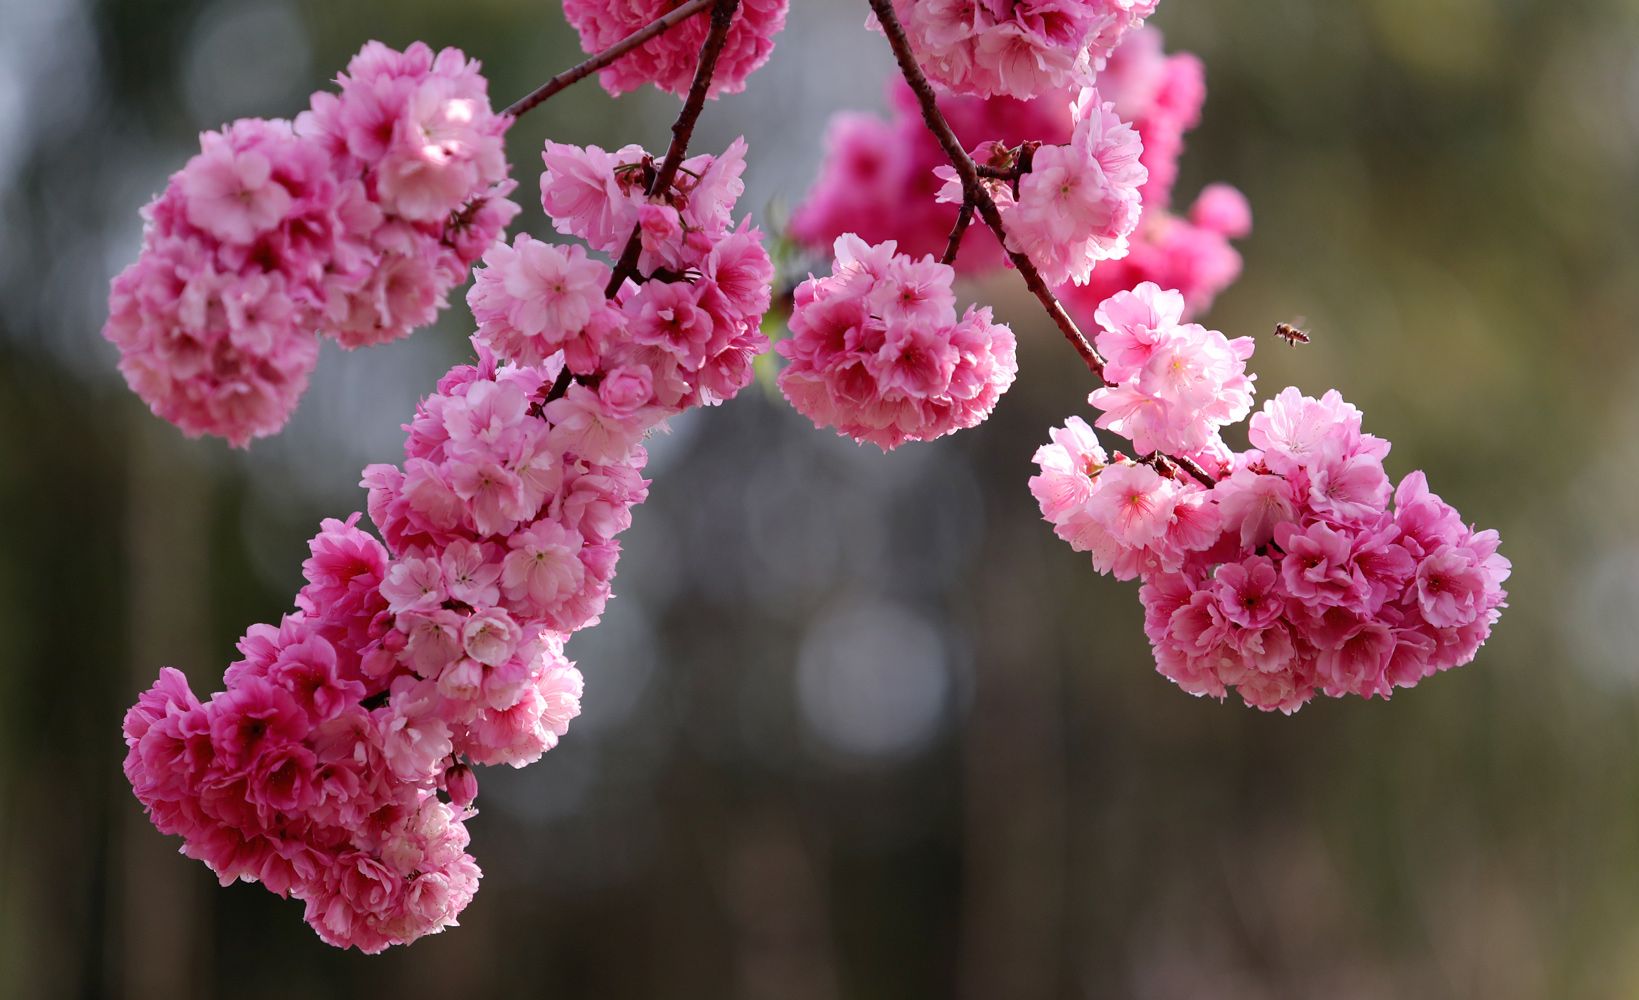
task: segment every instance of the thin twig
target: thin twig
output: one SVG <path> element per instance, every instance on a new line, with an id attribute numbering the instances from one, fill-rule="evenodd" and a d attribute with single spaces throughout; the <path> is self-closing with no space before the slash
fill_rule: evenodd
<path id="1" fill-rule="evenodd" d="M 1178 465 L 1209 487 L 1213 486 L 1218 480 L 1210 474 L 1194 460 L 1184 456 L 1168 456 Z"/>
<path id="2" fill-rule="evenodd" d="M 952 265 L 957 257 L 962 239 L 972 219 L 974 211 L 974 202 L 969 198 L 964 198 L 955 224 L 950 234 L 946 249 L 940 262 L 946 265 Z"/>
<path id="3" fill-rule="evenodd" d="M 606 67 L 623 56 L 673 27 L 713 6 L 717 0 L 690 0 L 594 56 L 554 77 L 536 90 L 507 108 L 501 114 L 515 119 L 570 86 Z"/>
<path id="4" fill-rule="evenodd" d="M 1105 362 L 1082 333 L 1027 256 L 1008 247 L 1000 214 L 993 200 L 983 186 L 976 167 L 938 108 L 936 95 L 916 60 L 905 32 L 894 11 L 891 0 L 869 0 L 894 52 L 905 80 L 917 96 L 925 122 L 940 144 L 961 178 L 966 196 L 973 199 L 979 215 L 995 233 L 1030 290 L 1042 304 L 1060 330 L 1082 358 L 1091 373 L 1102 382 Z"/>
<path id="5" fill-rule="evenodd" d="M 673 182 L 686 154 L 691 136 L 708 94 L 716 65 L 740 0 L 715 0 L 711 17 L 711 26 L 702 47 L 694 79 L 683 107 L 672 128 L 673 137 L 665 158 L 646 191 L 651 197 L 668 189 Z M 641 226 L 635 226 L 618 261 L 606 290 L 606 297 L 612 298 L 627 278 L 636 276 L 636 267 L 641 251 Z"/>

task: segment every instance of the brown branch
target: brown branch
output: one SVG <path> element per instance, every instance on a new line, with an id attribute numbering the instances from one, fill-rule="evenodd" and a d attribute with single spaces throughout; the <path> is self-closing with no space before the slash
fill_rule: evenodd
<path id="1" fill-rule="evenodd" d="M 566 362 L 563 366 L 543 401 L 543 406 L 551 403 L 565 396 L 571 384 L 574 380 L 574 376 Z"/>
<path id="2" fill-rule="evenodd" d="M 903 27 L 894 11 L 891 0 L 869 0 L 894 52 L 904 78 L 918 98 L 925 123 L 938 141 L 960 177 L 967 196 L 973 199 L 979 215 L 997 236 L 1028 288 L 1042 304 L 1062 333 L 1082 358 L 1088 369 L 1102 382 L 1105 362 L 1082 333 L 1027 256 L 1008 247 L 1000 214 L 993 200 L 983 186 L 978 170 L 938 108 L 936 94 L 917 62 Z"/>
<path id="3" fill-rule="evenodd" d="M 962 239 L 972 219 L 974 211 L 974 203 L 972 199 L 965 197 L 960 207 L 958 217 L 949 237 L 946 249 L 940 262 L 947 265 L 953 264 L 957 257 Z"/>
<path id="4" fill-rule="evenodd" d="M 982 179 L 984 175 L 1012 181 L 1016 186 L 1020 176 L 1030 171 L 1036 144 L 1028 143 L 1021 148 L 1019 161 L 1010 169 L 980 168 L 967 153 L 937 106 L 937 96 L 918 63 L 890 0 L 868 0 L 890 43 L 904 78 L 917 97 L 925 123 L 940 144 L 961 179 L 964 191 L 964 210 L 970 201 L 988 226 L 993 231 L 1026 284 L 1099 382 L 1108 385 L 1104 376 L 1105 362 L 1069 315 L 1026 254 L 1009 249 L 1000 214 Z M 1164 462 L 1187 471 L 1209 487 L 1217 481 L 1197 463 L 1187 458 L 1177 458 L 1158 453 L 1157 464 Z M 951 246 L 960 238 L 954 231 Z"/>
<path id="5" fill-rule="evenodd" d="M 587 60 L 555 76 L 544 85 L 505 109 L 501 114 L 515 119 L 561 91 L 611 64 L 623 56 L 673 27 L 713 6 L 717 0 L 690 0 Z"/>
<path id="6" fill-rule="evenodd" d="M 714 71 L 740 0 L 714 0 L 709 31 L 703 44 L 689 94 L 672 128 L 673 137 L 665 158 L 646 191 L 651 197 L 668 189 L 673 182 L 684 158 L 696 123 L 708 94 Z M 641 252 L 641 227 L 635 226 L 617 263 L 606 290 L 606 297 L 612 298 L 627 278 L 635 276 L 637 263 Z"/>

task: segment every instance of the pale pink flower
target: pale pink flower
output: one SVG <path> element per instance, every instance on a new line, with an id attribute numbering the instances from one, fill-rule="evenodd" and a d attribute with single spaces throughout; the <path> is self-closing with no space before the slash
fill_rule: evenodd
<path id="1" fill-rule="evenodd" d="M 1117 464 L 1106 467 L 1099 475 L 1097 488 L 1087 502 L 1088 514 L 1100 524 L 1125 548 L 1143 548 L 1159 540 L 1169 524 L 1177 492 L 1176 486 L 1147 466 Z"/>
<path id="2" fill-rule="evenodd" d="M 890 449 L 909 439 L 929 440 L 984 420 L 1016 373 L 1013 336 L 1007 327 L 993 323 L 988 309 L 970 308 L 958 322 L 949 290 L 952 269 L 929 258 L 917 263 L 895 254 L 893 242 L 872 247 L 850 234 L 836 240 L 833 274 L 825 279 L 810 278 L 796 289 L 790 336 L 776 347 L 790 361 L 777 380 L 790 402 L 819 426 L 834 426 L 843 434 Z"/>
<path id="3" fill-rule="evenodd" d="M 276 146 L 269 148 L 251 139 L 257 127 L 275 132 L 288 142 L 290 136 L 288 123 L 269 123 L 253 120 L 227 134 L 208 132 L 200 134 L 202 151 L 178 176 L 188 221 L 222 241 L 248 244 L 259 234 L 272 229 L 282 221 L 293 203 L 290 192 L 274 177 L 274 161 L 269 157 L 278 155 Z"/>
<path id="4" fill-rule="evenodd" d="M 505 611 L 499 608 L 485 608 L 477 611 L 466 621 L 462 632 L 465 651 L 475 660 L 489 666 L 500 666 L 510 659 L 522 636 L 520 628 Z"/>
<path id="5" fill-rule="evenodd" d="M 519 233 L 511 247 L 498 242 L 484 255 L 487 267 L 478 269 L 467 298 L 478 324 L 478 337 L 500 356 L 526 365 L 537 365 L 585 336 L 595 314 L 607 309 L 602 291 L 609 278 L 608 266 L 589 259 L 581 246 L 556 247 Z M 589 373 L 596 362 L 583 351 L 574 367 Z"/>
<path id="6" fill-rule="evenodd" d="M 579 557 L 582 540 L 577 533 L 550 520 L 544 519 L 511 537 L 508 542 L 511 549 L 503 562 L 502 587 L 508 600 L 530 608 L 546 608 L 560 601 L 580 587 L 586 574 Z"/>
<path id="7" fill-rule="evenodd" d="M 450 597 L 476 607 L 495 605 L 499 600 L 500 555 L 498 547 L 490 543 L 476 543 L 463 539 L 457 539 L 450 542 L 444 549 L 439 559 L 442 579 Z"/>

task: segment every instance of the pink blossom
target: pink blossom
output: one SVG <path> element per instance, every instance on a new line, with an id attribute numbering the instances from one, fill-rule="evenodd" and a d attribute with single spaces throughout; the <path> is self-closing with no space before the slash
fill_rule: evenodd
<path id="1" fill-rule="evenodd" d="M 520 640 L 522 633 L 518 626 L 506 612 L 499 608 L 486 608 L 475 612 L 466 622 L 463 628 L 463 642 L 467 654 L 477 661 L 489 666 L 500 666 L 510 659 Z"/>
<path id="2" fill-rule="evenodd" d="M 707 16 L 691 18 L 649 41 L 599 72 L 599 80 L 610 94 L 617 95 L 649 83 L 683 97 L 688 92 L 708 26 Z M 743 91 L 746 78 L 766 61 L 773 48 L 772 37 L 784 28 L 787 0 L 742 0 L 716 65 L 709 95 Z M 658 0 L 642 0 L 632 3 L 610 3 L 605 0 L 564 0 L 565 15 L 579 33 L 583 50 L 590 55 L 600 52 L 670 11 L 671 6 Z"/>
<path id="3" fill-rule="evenodd" d="M 872 247 L 851 234 L 837 238 L 833 274 L 827 279 L 808 279 L 796 289 L 790 336 L 776 347 L 790 362 L 779 376 L 779 386 L 794 406 L 820 426 L 834 426 L 843 434 L 890 449 L 909 439 L 929 440 L 984 420 L 1017 371 L 1011 330 L 992 321 L 989 310 L 970 307 L 958 322 L 949 288 L 952 270 L 928 257 L 917 263 L 895 253 L 893 242 Z"/>
<path id="4" fill-rule="evenodd" d="M 902 0 L 894 5 L 920 63 L 934 80 L 957 93 L 988 97 L 1001 94 L 1023 99 L 1074 83 L 1086 83 L 1127 33 L 1139 27 L 1156 5 L 1148 0 L 1064 0 L 1060 2 L 1001 6 L 969 0 Z"/>
<path id="5" fill-rule="evenodd" d="M 1472 659 L 1498 618 L 1511 565 L 1498 554 L 1496 532 L 1474 532 L 1413 473 L 1400 483 L 1392 512 L 1381 464 L 1389 444 L 1362 432 L 1359 412 L 1333 393 L 1317 401 L 1289 388 L 1253 417 L 1252 441 L 1264 450 L 1200 453 L 1221 477 L 1210 491 L 1189 480 L 1169 480 L 1118 455 L 1108 464 L 1084 425 L 1071 423 L 1036 454 L 1042 472 L 1030 485 L 1056 534 L 1091 556 L 1095 569 L 1123 578 L 1141 577 L 1146 629 L 1159 671 L 1191 693 L 1221 696 L 1232 686 L 1250 706 L 1291 713 L 1318 691 L 1329 696 L 1382 696 Z M 1109 302 L 1101 313 L 1111 359 L 1108 370 L 1137 381 L 1161 357 L 1181 310 L 1177 298 L 1150 295 Z M 1174 393 L 1186 399 L 1188 384 Z"/>
<path id="6" fill-rule="evenodd" d="M 487 267 L 478 269 L 467 298 L 478 324 L 478 337 L 499 355 L 525 365 L 539 365 L 561 349 L 573 354 L 571 367 L 586 375 L 596 368 L 599 345 L 598 328 L 592 326 L 593 317 L 607 309 L 602 292 L 610 276 L 607 265 L 588 259 L 583 248 L 577 245 L 561 248 L 537 241 L 520 233 L 511 247 L 498 242 L 484 255 Z"/>
<path id="7" fill-rule="evenodd" d="M 1219 429 L 1246 417 L 1251 405 L 1253 377 L 1244 372 L 1254 345 L 1250 338 L 1230 339 L 1196 324 L 1178 324 L 1183 308 L 1182 297 L 1145 282 L 1131 292 L 1120 292 L 1105 302 L 1096 315 L 1102 329 L 1093 342 L 1109 360 L 1104 373 L 1108 386 L 1092 393 L 1088 400 L 1106 412 L 1096 425 L 1130 437 L 1140 452 L 1160 451 L 1188 455 L 1217 446 Z"/>
<path id="8" fill-rule="evenodd" d="M 550 520 L 543 520 L 508 540 L 511 550 L 503 562 L 502 586 L 508 600 L 535 609 L 543 609 L 556 603 L 568 594 L 579 588 L 585 575 L 585 570 L 579 558 L 582 540 L 577 533 Z"/>
<path id="9" fill-rule="evenodd" d="M 410 557 L 394 562 L 381 584 L 381 593 L 388 601 L 389 609 L 395 614 L 407 611 L 432 611 L 440 607 L 446 598 L 442 571 L 437 560 Z"/>
<path id="10" fill-rule="evenodd" d="M 456 538 L 446 545 L 440 558 L 441 576 L 447 587 L 450 597 L 476 607 L 495 605 L 499 600 L 498 582 L 501 571 L 498 547 L 490 543 L 482 544 Z"/>
<path id="11" fill-rule="evenodd" d="M 1218 483 L 1214 488 L 1225 529 L 1238 535 L 1240 547 L 1244 550 L 1256 550 L 1272 540 L 1278 525 L 1296 520 L 1298 507 L 1291 485 L 1283 477 L 1259 473 L 1244 467 Z"/>
<path id="12" fill-rule="evenodd" d="M 244 140 L 253 123 L 234 131 L 234 140 L 221 133 L 206 132 L 200 135 L 202 151 L 179 176 L 185 214 L 189 222 L 224 242 L 248 244 L 259 234 L 271 230 L 284 219 L 292 204 L 291 192 L 274 177 L 276 148 L 263 150 Z M 284 125 L 283 138 L 289 139 L 288 124 L 254 123 L 273 131 Z"/>

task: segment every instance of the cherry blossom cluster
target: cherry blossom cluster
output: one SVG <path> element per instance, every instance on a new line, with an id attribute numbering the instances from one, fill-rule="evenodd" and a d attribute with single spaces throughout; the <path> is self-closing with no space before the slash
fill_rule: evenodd
<path id="1" fill-rule="evenodd" d="M 767 348 L 759 328 L 774 272 L 755 228 L 729 221 L 743 167 L 743 141 L 723 156 L 688 159 L 676 187 L 651 199 L 630 189 L 654 164 L 636 147 L 618 154 L 549 145 L 542 197 L 555 222 L 611 250 L 628 224 L 642 229 L 639 275 L 605 298 L 610 269 L 577 246 L 561 248 L 522 237 L 492 245 L 470 296 L 481 323 L 477 364 L 452 368 L 408 423 L 403 466 L 371 465 L 364 472 L 369 514 L 385 545 L 350 522 L 327 521 L 313 544 L 297 609 L 278 627 L 254 626 L 239 645 L 244 659 L 228 668 L 225 691 L 201 706 L 175 671 L 166 672 L 127 717 L 127 774 L 160 830 L 176 834 L 225 881 L 248 879 L 307 902 L 307 919 L 327 942 L 372 952 L 451 926 L 477 887 L 463 823 L 478 791 L 471 764 L 524 766 L 552 747 L 578 712 L 582 678 L 562 654 L 567 634 L 596 623 L 607 601 L 631 507 L 646 498 L 644 434 L 685 407 L 721 401 L 748 384 L 753 358 Z"/>
<path id="2" fill-rule="evenodd" d="M 254 625 L 238 643 L 242 658 L 227 669 L 226 689 L 201 704 L 178 671 L 168 668 L 125 716 L 126 774 L 159 830 L 185 837 L 183 852 L 208 864 L 225 885 L 239 878 L 306 901 L 306 919 L 328 943 L 374 952 L 451 926 L 476 889 L 480 871 L 466 851 L 465 821 L 477 788 L 457 753 L 522 762 L 554 744 L 578 710 L 581 677 L 563 657 L 559 636 L 502 624 L 494 613 L 465 608 L 456 657 L 476 665 L 484 679 L 466 699 L 441 701 L 442 684 L 418 673 L 424 663 L 380 654 L 400 627 L 385 592 L 396 567 L 382 544 L 356 526 L 357 515 L 346 523 L 327 519 L 303 568 L 308 582 L 280 626 Z"/>
<path id="3" fill-rule="evenodd" d="M 1141 454 L 1156 451 L 1188 457 L 1210 466 L 1221 465 L 1228 452 L 1219 435 L 1220 428 L 1244 419 L 1251 410 L 1254 376 L 1246 375 L 1245 364 L 1256 346 L 1250 337 L 1230 339 L 1198 324 L 1180 322 L 1185 306 L 1183 295 L 1146 282 L 1129 292 L 1118 292 L 1099 307 L 1094 316 L 1101 328 L 1093 342 L 1106 361 L 1103 376 L 1107 385 L 1093 392 L 1088 400 L 1104 412 L 1095 425 L 1128 437 Z"/>
<path id="4" fill-rule="evenodd" d="M 959 94 L 981 97 L 1004 96 L 1026 99 L 1069 86 L 1086 85 L 1123 38 L 1154 12 L 1157 0 L 1067 0 L 1019 2 L 1012 0 L 896 0 L 894 7 L 920 63 L 931 79 Z"/>
<path id="5" fill-rule="evenodd" d="M 742 0 L 682 11 L 672 0 L 564 0 L 591 59 L 513 107 L 524 110 L 596 70 L 614 95 L 648 83 L 686 97 L 667 155 L 545 142 L 540 203 L 563 242 L 502 234 L 517 212 L 502 143 L 510 118 L 492 113 L 477 65 L 455 50 L 368 44 L 294 122 L 247 119 L 201 136 L 201 149 L 147 208 L 142 256 L 114 281 L 106 330 L 132 388 L 188 435 L 221 434 L 237 446 L 279 430 L 297 403 L 325 335 L 348 349 L 389 342 L 431 321 L 472 265 L 476 363 L 451 368 L 406 425 L 405 461 L 363 470 L 372 536 L 353 518 L 322 522 L 291 614 L 246 631 L 220 691 L 202 703 L 169 667 L 125 716 L 126 774 L 155 824 L 228 882 L 250 880 L 306 903 L 306 919 L 326 942 L 373 952 L 451 927 L 476 890 L 480 871 L 466 851 L 480 765 L 527 765 L 555 745 L 579 711 L 583 683 L 563 644 L 604 613 L 632 509 L 647 497 L 645 439 L 681 411 L 729 400 L 752 381 L 776 274 L 758 229 L 733 215 L 746 162 L 743 138 L 719 155 L 685 155 L 706 98 L 742 89 L 785 23 L 787 0 Z M 1253 414 L 1252 344 L 1189 321 L 1238 275 L 1251 212 L 1233 187 L 1208 185 L 1184 217 L 1168 211 L 1185 133 L 1198 122 L 1206 88 L 1198 59 L 1164 53 L 1150 0 L 871 0 L 908 80 L 891 90 L 896 117 L 837 116 L 821 178 L 790 224 L 799 242 L 833 253 L 831 273 L 796 287 L 778 387 L 815 424 L 887 450 L 982 423 L 1017 375 L 1014 334 L 981 305 L 956 312 L 954 258 L 972 274 L 1013 262 L 1104 386 L 1090 394 L 1098 428 L 1130 438 L 1136 457 L 1103 450 L 1093 427 L 1073 415 L 1037 453 L 1031 489 L 1056 533 L 1117 579 L 1137 579 L 1159 670 L 1186 690 L 1291 713 L 1315 694 L 1379 696 L 1471 659 L 1498 619 L 1510 566 L 1494 532 L 1471 528 L 1413 472 L 1393 490 L 1383 463 L 1390 448 L 1334 390 L 1317 401 L 1290 387 Z M 1057 304 L 1051 284 L 1099 327 L 1090 345 Z M 1221 431 L 1249 416 L 1249 451 L 1231 450 Z M 1001 235 L 964 237 L 976 201 Z M 955 94 L 936 98 L 915 63 Z"/>
<path id="6" fill-rule="evenodd" d="M 1332 390 L 1318 401 L 1290 387 L 1252 416 L 1248 430 L 1253 449 L 1237 454 L 1222 448 L 1217 461 L 1202 461 L 1216 479 L 1210 488 L 1167 464 L 1105 453 L 1087 423 L 1072 416 L 1035 455 L 1041 472 L 1029 483 L 1045 517 L 1073 548 L 1090 553 L 1095 568 L 1121 579 L 1141 578 L 1147 629 L 1160 671 L 1190 693 L 1222 697 L 1232 685 L 1249 705 L 1291 713 L 1318 691 L 1329 696 L 1380 696 L 1472 659 L 1503 607 L 1510 562 L 1497 553 L 1498 533 L 1467 528 L 1456 511 L 1430 492 L 1421 471 L 1406 476 L 1394 493 L 1382 463 L 1390 443 L 1362 432 L 1362 414 Z M 1146 328 L 1135 317 L 1138 294 L 1107 303 L 1101 312 L 1126 324 L 1104 331 L 1125 339 L 1134 355 L 1119 362 L 1127 368 L 1145 353 L 1168 369 L 1177 329 L 1167 330 L 1153 349 L 1141 343 Z M 1203 396 L 1219 393 L 1223 409 L 1245 414 L 1250 385 L 1227 388 L 1209 378 L 1195 381 Z M 1160 437 L 1200 428 L 1195 417 L 1163 423 Z M 1221 335 L 1192 336 L 1198 352 L 1221 353 Z M 1199 371 L 1203 366 L 1186 359 L 1180 370 Z"/>
<path id="7" fill-rule="evenodd" d="M 599 81 L 610 94 L 616 96 L 651 83 L 662 90 L 682 96 L 689 91 L 708 26 L 705 17 L 695 17 L 650 40 L 600 71 Z M 784 28 L 789 0 L 740 0 L 734 20 L 729 30 L 710 85 L 709 95 L 742 92 L 747 77 L 767 61 L 774 47 L 773 37 Z M 667 0 L 638 0 L 611 4 L 602 0 L 563 0 L 566 18 L 579 34 L 584 52 L 597 54 L 676 8 L 678 3 Z"/>
<path id="8" fill-rule="evenodd" d="M 788 362 L 777 381 L 790 403 L 819 427 L 833 426 L 842 434 L 889 450 L 908 440 L 930 440 L 983 422 L 1016 375 L 1015 340 L 1009 327 L 992 322 L 990 308 L 970 306 L 958 321 L 952 287 L 954 270 L 928 256 L 919 261 L 898 253 L 892 240 L 873 247 L 850 233 L 837 238 L 832 275 L 804 280 L 795 291 L 790 335 L 775 347 Z"/>
<path id="9" fill-rule="evenodd" d="M 646 194 L 656 169 L 653 159 L 635 144 L 613 152 L 547 141 L 541 179 L 542 205 L 560 233 L 584 239 L 593 250 L 618 255 L 633 238 L 638 240 L 637 275 L 624 278 L 609 296 L 612 269 L 578 245 L 554 246 L 520 234 L 511 246 L 495 244 L 467 297 L 478 325 L 478 339 L 499 355 L 528 363 L 562 353 L 570 371 L 585 382 L 571 387 L 563 407 L 578 407 L 594 433 L 612 435 L 607 454 L 614 455 L 659 421 L 690 406 L 715 404 L 733 396 L 753 378 L 753 359 L 768 349 L 759 324 L 770 303 L 774 271 L 758 230 L 746 219 L 735 225 L 730 214 L 743 188 L 745 142 L 740 138 L 722 156 L 702 155 L 684 160 L 668 191 Z"/>
<path id="10" fill-rule="evenodd" d="M 1127 34 L 1096 79 L 1097 90 L 1138 133 L 1143 148 L 1139 161 L 1149 175 L 1139 188 L 1142 212 L 1127 240 L 1127 254 L 1095 261 L 1086 285 L 1065 282 L 1055 290 L 1074 315 L 1087 318 L 1104 298 L 1148 280 L 1183 293 L 1191 315 L 1200 315 L 1239 276 L 1242 260 L 1229 241 L 1249 234 L 1252 220 L 1244 196 L 1226 184 L 1208 185 L 1184 217 L 1168 211 L 1185 133 L 1198 123 L 1206 92 L 1201 62 L 1189 53 L 1165 55 L 1159 30 L 1147 27 Z M 893 239 L 909 254 L 940 253 L 956 219 L 959 188 L 952 188 L 949 203 L 937 200 L 940 182 L 931 175 L 949 162 L 922 120 L 914 95 L 901 79 L 890 83 L 891 119 L 844 111 L 831 120 L 819 179 L 791 216 L 790 236 L 812 250 L 828 249 L 837 236 L 850 231 L 873 243 Z M 1017 151 L 1027 142 L 1068 144 L 1073 133 L 1072 94 L 1061 89 L 1030 100 L 942 96 L 937 105 L 965 147 Z M 959 272 L 981 274 L 1005 262 L 999 246 L 984 226 L 972 226 L 962 241 L 955 265 Z M 992 189 L 1005 200 L 1011 189 Z"/>
<path id="11" fill-rule="evenodd" d="M 320 91 L 297 121 L 245 119 L 201 136 L 201 152 L 170 178 L 166 190 L 142 211 L 146 220 L 142 254 L 114 280 L 104 335 L 120 348 L 122 374 L 152 409 L 191 436 L 216 434 L 239 446 L 280 429 L 294 409 L 317 358 L 320 333 L 350 349 L 390 341 L 430 322 L 474 260 L 516 214 L 501 141 L 509 120 L 491 113 L 479 67 L 453 48 L 435 53 L 420 42 L 401 53 L 372 41 L 350 63 L 339 95 Z"/>

